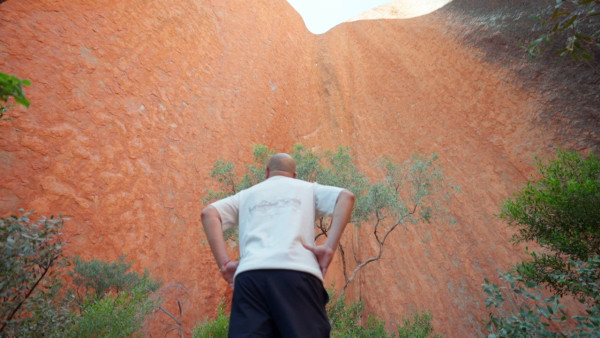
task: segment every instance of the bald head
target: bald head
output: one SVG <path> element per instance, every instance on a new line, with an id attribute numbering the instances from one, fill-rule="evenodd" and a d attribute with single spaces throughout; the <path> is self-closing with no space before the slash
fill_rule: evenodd
<path id="1" fill-rule="evenodd" d="M 267 178 L 273 176 L 277 175 L 291 177 L 296 178 L 296 165 L 294 159 L 289 155 L 285 153 L 278 153 L 270 158 L 268 162 L 266 170 L 266 174 Z"/>

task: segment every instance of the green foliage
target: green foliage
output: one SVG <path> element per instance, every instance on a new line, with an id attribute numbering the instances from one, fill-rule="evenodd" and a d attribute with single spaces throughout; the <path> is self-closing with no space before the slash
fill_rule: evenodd
<path id="1" fill-rule="evenodd" d="M 147 270 L 143 275 L 128 271 L 131 267 L 132 263 L 125 262 L 124 257 L 120 257 L 118 262 L 107 262 L 94 259 L 90 261 L 85 261 L 76 256 L 73 270 L 69 273 L 75 286 L 75 297 L 79 306 L 80 314 L 73 314 L 74 325 L 67 331 L 67 336 L 77 337 L 98 336 L 118 337 L 129 336 L 141 329 L 144 319 L 158 305 L 158 301 L 151 298 L 152 293 L 160 287 L 161 283 L 150 278 Z"/>
<path id="2" fill-rule="evenodd" d="M 550 337 L 554 336 L 558 333 L 551 331 L 550 323 L 555 322 L 564 322 L 566 319 L 564 308 L 559 302 L 559 297 L 555 296 L 544 298 L 538 285 L 532 282 L 528 283 L 526 287 L 518 275 L 505 274 L 500 277 L 508 283 L 509 287 L 499 287 L 495 284 L 490 284 L 486 278 L 483 291 L 488 294 L 485 305 L 489 308 L 494 307 L 499 314 L 490 313 L 486 326 L 487 330 L 491 332 L 487 337 Z M 520 302 L 519 310 L 516 312 L 509 312 L 500 307 L 509 296 L 508 292 L 517 295 Z"/>
<path id="3" fill-rule="evenodd" d="M 516 267 L 519 273 L 528 280 L 543 284 L 560 295 L 570 293 L 582 296 L 580 290 L 571 283 L 567 283 L 557 276 L 567 276 L 572 266 L 569 261 L 584 261 L 593 255 L 600 255 L 600 191 L 600 161 L 593 153 L 584 158 L 574 152 L 559 151 L 555 160 L 546 164 L 538 162 L 541 178 L 529 183 L 502 207 L 500 217 L 519 230 L 513 238 L 514 242 L 535 241 L 550 252 L 532 253 L 532 260 L 523 262 Z"/>
<path id="4" fill-rule="evenodd" d="M 318 182 L 321 184 L 342 187 L 353 192 L 356 198 L 353 213 L 353 220 L 361 220 L 366 218 L 369 213 L 368 208 L 365 204 L 365 196 L 370 184 L 364 174 L 358 170 L 348 147 L 340 147 L 335 151 L 326 150 L 323 154 L 316 153 L 306 148 L 300 144 L 294 146 L 291 156 L 295 159 L 297 166 L 297 174 L 298 178 L 308 181 Z M 319 227 L 323 230 L 323 226 Z"/>
<path id="5" fill-rule="evenodd" d="M 235 194 L 240 191 L 250 187 L 262 181 L 265 177 L 265 171 L 267 162 L 270 157 L 276 153 L 271 149 L 264 145 L 256 144 L 253 150 L 254 163 L 246 166 L 246 173 L 240 178 L 236 172 L 234 164 L 223 160 L 217 160 L 213 166 L 210 176 L 218 182 L 218 190 L 210 190 L 206 196 L 201 201 L 206 204 L 212 201 L 220 199 Z"/>
<path id="6" fill-rule="evenodd" d="M 600 0 L 554 0 L 547 6 L 546 11 L 552 14 L 541 14 L 533 18 L 540 22 L 544 28 L 544 33 L 531 42 L 525 47 L 530 56 L 537 57 L 554 41 L 560 41 L 561 47 L 555 52 L 562 57 L 569 55 L 578 61 L 583 60 L 589 61 L 593 59 L 593 52 L 600 47 Z"/>
<path id="7" fill-rule="evenodd" d="M 64 335 L 67 337 L 126 337 L 131 336 L 141 329 L 146 316 L 150 314 L 157 305 L 157 301 L 150 298 L 151 293 L 155 290 L 157 284 L 147 279 L 140 278 L 139 283 L 117 293 L 106 294 L 101 298 L 87 298 L 82 307 L 82 311 L 80 315 L 75 315 L 74 321 L 74 325 L 68 328 Z"/>
<path id="8" fill-rule="evenodd" d="M 126 290 L 132 290 L 139 285 L 144 285 L 151 291 L 155 291 L 160 287 L 161 283 L 157 281 L 152 281 L 149 277 L 149 273 L 146 269 L 141 277 L 135 272 L 128 272 L 132 264 L 131 262 L 125 262 L 125 257 L 120 257 L 118 262 L 111 263 L 94 259 L 88 262 L 81 260 L 78 256 L 74 258 L 75 264 L 73 270 L 69 273 L 73 278 L 73 282 L 77 287 L 78 299 L 81 301 L 85 299 L 101 299 L 109 292 L 119 293 Z"/>
<path id="9" fill-rule="evenodd" d="M 434 334 L 434 330 L 433 326 L 431 322 L 433 317 L 430 313 L 425 312 L 421 313 L 413 313 L 412 323 L 410 318 L 403 318 L 403 325 L 399 326 L 397 330 L 398 334 L 398 338 L 415 338 L 442 337 L 438 334 Z"/>
<path id="10" fill-rule="evenodd" d="M 229 322 L 229 316 L 225 312 L 225 306 L 223 302 L 219 306 L 217 310 L 217 317 L 213 320 L 208 321 L 201 323 L 194 329 L 193 334 L 193 338 L 225 338 L 228 336 Z"/>
<path id="11" fill-rule="evenodd" d="M 548 297 L 544 297 L 543 289 L 538 283 L 524 280 L 520 275 L 507 273 L 501 275 L 501 279 L 505 282 L 506 286 L 500 287 L 485 280 L 484 291 L 487 295 L 486 306 L 494 311 L 490 313 L 486 325 L 487 329 L 490 333 L 489 337 L 552 337 L 556 336 L 591 337 L 596 336 L 600 330 L 600 286 L 598 272 L 600 265 L 600 256 L 595 256 L 584 262 L 571 262 L 575 268 L 569 273 L 579 276 L 578 283 L 586 288 L 586 293 L 594 296 L 583 313 L 569 316 L 566 308 L 561 302 L 561 296 L 554 294 Z M 504 305 L 504 301 L 516 297 L 519 307 L 518 311 L 510 311 Z M 570 317 L 578 324 L 575 328 L 566 321 Z M 563 276 L 567 279 L 573 279 L 572 276 Z"/>
<path id="12" fill-rule="evenodd" d="M 486 324 L 491 337 L 570 336 L 597 336 L 600 329 L 600 214 L 600 164 L 594 153 L 584 158 L 574 152 L 558 151 L 556 158 L 546 164 L 538 162 L 541 178 L 529 183 L 502 207 L 501 217 L 511 225 L 518 228 L 518 233 L 513 237 L 514 242 L 533 241 L 541 245 L 544 252 L 531 252 L 531 259 L 517 264 L 511 273 L 502 274 L 501 278 L 507 286 L 500 287 L 485 280 L 484 290 L 488 295 L 485 306 L 492 309 Z M 579 325 L 575 329 L 567 322 L 567 309 L 560 302 L 563 295 L 573 295 L 583 303 L 586 311 L 569 317 Z M 515 312 L 508 309 L 503 305 L 506 299 L 516 300 L 519 310 Z M 542 296 L 551 293 L 549 297 Z"/>
<path id="13" fill-rule="evenodd" d="M 31 212 L 25 214 L 21 210 L 22 215 L 0 219 L 0 314 L 0 336 L 23 337 L 37 336 L 60 337 L 119 337 L 128 336 L 140 330 L 144 318 L 157 304 L 150 296 L 161 284 L 150 279 L 147 272 L 142 276 L 127 271 L 132 264 L 123 262 L 111 263 L 99 261 L 84 262 L 77 258 L 75 270 L 71 272 L 74 284 L 85 292 L 77 297 L 73 296 L 78 292 L 63 285 L 62 278 L 67 274 L 70 263 L 63 257 L 61 233 L 64 222 L 63 218 L 43 218 L 34 222 L 30 220 Z"/>
<path id="14" fill-rule="evenodd" d="M 362 302 L 353 302 L 347 303 L 344 296 L 336 297 L 330 291 L 330 297 L 337 300 L 331 302 L 326 306 L 332 327 L 331 337 L 355 337 L 368 338 L 366 337 L 381 338 L 388 337 L 392 338 L 397 336 L 385 331 L 385 322 L 381 319 L 370 315 L 366 318 L 363 317 L 364 307 Z M 426 312 L 413 314 L 413 318 L 403 318 L 403 324 L 397 327 L 398 338 L 415 338 L 442 337 L 435 334 L 432 323 L 433 316 Z"/>
<path id="15" fill-rule="evenodd" d="M 330 291 L 330 298 L 337 300 L 328 302 L 327 309 L 331 325 L 331 337 L 360 337 L 365 338 L 369 337 L 378 338 L 391 337 L 385 330 L 384 323 L 381 319 L 369 315 L 367 318 L 363 318 L 364 307 L 362 302 L 352 302 L 347 304 L 344 296 L 336 297 Z M 364 319 L 365 324 L 362 323 Z"/>
<path id="16" fill-rule="evenodd" d="M 31 84 L 29 80 L 23 79 L 23 80 L 11 75 L 0 72 L 0 101 L 2 101 L 0 104 L 0 119 L 3 119 L 4 113 L 9 109 L 11 105 L 5 105 L 11 97 L 15 100 L 15 102 L 24 106 L 28 108 L 30 104 L 26 97 L 24 92 L 23 85 L 29 85 Z"/>
<path id="17" fill-rule="evenodd" d="M 270 157 L 275 154 L 275 150 L 271 149 L 264 145 L 256 144 L 253 150 L 254 164 L 246 166 L 246 171 L 247 173 L 243 176 L 239 186 L 239 191 L 250 187 L 260 182 L 265 179 L 265 173 L 266 165 Z"/>
<path id="18" fill-rule="evenodd" d="M 353 192 L 356 198 L 353 214 L 353 221 L 357 224 L 371 218 L 378 212 L 391 212 L 399 218 L 410 217 L 409 221 L 429 220 L 436 206 L 432 203 L 425 204 L 428 197 L 437 192 L 442 185 L 441 168 L 434 162 L 438 159 L 435 154 L 428 158 L 422 155 L 414 155 L 409 162 L 396 163 L 386 157 L 382 161 L 381 165 L 386 177 L 373 185 L 357 167 L 348 147 L 340 147 L 334 151 L 327 150 L 322 153 L 316 153 L 300 144 L 296 144 L 290 155 L 296 160 L 298 179 L 329 185 L 343 187 Z M 254 145 L 254 163 L 245 167 L 247 172 L 241 179 L 235 172 L 235 164 L 221 160 L 216 162 L 210 176 L 217 181 L 219 189 L 215 191 L 210 191 L 203 201 L 205 203 L 231 195 L 260 182 L 264 179 L 266 161 L 276 152 L 263 145 Z M 421 207 L 418 215 L 414 215 L 414 207 L 417 203 Z"/>
<path id="19" fill-rule="evenodd" d="M 0 219 L 0 321 L 0 334 L 5 334 L 13 336 L 25 336 L 42 328 L 46 332 L 51 331 L 53 323 L 31 315 L 35 313 L 47 316 L 52 312 L 57 316 L 50 318 L 56 322 L 63 322 L 66 317 L 62 302 L 56 299 L 62 284 L 57 273 L 58 269 L 66 263 L 61 256 L 63 243 L 61 236 L 61 230 L 64 221 L 61 217 L 48 219 L 43 217 L 35 222 L 30 219 L 31 212 L 25 213 L 21 210 L 21 215 Z"/>

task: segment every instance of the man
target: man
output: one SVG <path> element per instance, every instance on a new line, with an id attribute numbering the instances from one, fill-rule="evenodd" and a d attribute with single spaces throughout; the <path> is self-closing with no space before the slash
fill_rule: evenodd
<path id="1" fill-rule="evenodd" d="M 296 164 L 289 154 L 279 153 L 270 158 L 266 170 L 266 180 L 248 189 L 209 205 L 202 211 L 202 221 L 209 244 L 223 277 L 234 289 L 229 332 L 229 337 L 329 337 L 330 325 L 325 308 L 328 297 L 323 285 L 323 279 L 331 262 L 343 231 L 350 218 L 354 203 L 354 195 L 346 189 L 312 183 L 296 179 Z M 240 262 L 233 261 L 228 257 L 222 231 L 235 225 L 239 226 Z M 332 224 L 325 244 L 314 246 L 314 220 L 326 216 L 332 216 Z"/>

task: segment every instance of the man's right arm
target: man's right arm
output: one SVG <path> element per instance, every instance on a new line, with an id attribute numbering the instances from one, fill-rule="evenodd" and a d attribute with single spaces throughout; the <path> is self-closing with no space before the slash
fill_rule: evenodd
<path id="1" fill-rule="evenodd" d="M 323 277 L 324 277 L 328 267 L 330 264 L 343 232 L 350 219 L 354 205 L 355 197 L 353 193 L 343 188 L 338 197 L 332 215 L 332 224 L 328 233 L 326 242 L 322 245 L 314 246 L 303 244 L 305 248 L 313 252 L 315 255 L 319 264 Z"/>
<path id="2" fill-rule="evenodd" d="M 213 206 L 209 204 L 202 212 L 201 216 L 204 229 L 206 235 L 214 257 L 223 276 L 229 284 L 233 286 L 233 277 L 237 266 L 237 262 L 233 262 L 229 259 L 223 235 L 221 217 L 217 209 Z"/>

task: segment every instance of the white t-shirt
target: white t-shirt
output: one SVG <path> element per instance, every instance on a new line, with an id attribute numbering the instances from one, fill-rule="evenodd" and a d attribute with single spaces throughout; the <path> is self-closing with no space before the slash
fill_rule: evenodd
<path id="1" fill-rule="evenodd" d="M 284 269 L 306 272 L 323 279 L 318 263 L 313 253 L 303 247 L 302 242 L 314 246 L 314 223 L 317 218 L 330 216 L 333 212 L 338 196 L 342 189 L 337 187 L 321 185 L 283 176 L 272 176 L 266 180 L 237 194 L 212 203 L 221 216 L 223 230 L 238 225 L 239 231 L 240 262 L 235 275 L 248 270 L 267 269 Z"/>

